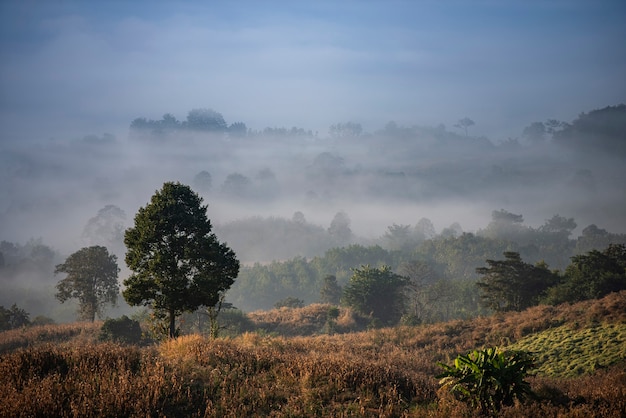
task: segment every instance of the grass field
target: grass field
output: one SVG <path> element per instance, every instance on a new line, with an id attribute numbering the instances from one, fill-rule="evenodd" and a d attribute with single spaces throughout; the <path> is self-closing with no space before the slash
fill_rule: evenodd
<path id="1" fill-rule="evenodd" d="M 528 403 L 503 408 L 500 417 L 626 417 L 626 361 L 624 354 L 626 327 L 626 291 L 599 300 L 555 307 L 541 306 L 521 312 L 425 326 L 388 328 L 332 335 L 288 336 L 253 332 L 212 340 L 200 335 L 189 335 L 146 347 L 126 346 L 96 342 L 100 324 L 50 325 L 0 333 L 0 416 L 70 416 L 74 417 L 165 416 L 265 416 L 286 417 L 307 416 L 474 417 L 474 412 L 441 390 L 435 377 L 440 371 L 437 361 L 449 362 L 457 355 L 476 348 L 496 345 L 531 351 L 537 355 L 538 373 L 529 380 L 538 397 Z M 282 311 L 271 317 L 284 317 L 291 334 L 296 334 L 297 318 L 303 318 L 303 311 Z"/>

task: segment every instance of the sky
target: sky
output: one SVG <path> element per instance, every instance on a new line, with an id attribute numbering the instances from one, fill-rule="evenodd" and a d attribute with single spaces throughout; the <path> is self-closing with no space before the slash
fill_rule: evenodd
<path id="1" fill-rule="evenodd" d="M 110 133 L 124 136 L 131 121 L 137 117 L 159 119 L 167 112 L 184 121 L 189 109 L 210 108 L 222 113 L 228 123 L 243 121 L 250 129 L 296 126 L 326 135 L 331 124 L 354 121 L 372 133 L 392 120 L 403 125 L 452 126 L 463 117 L 474 119 L 473 135 L 484 135 L 495 141 L 519 137 L 524 126 L 550 118 L 571 121 L 581 112 L 626 102 L 626 3 L 622 1 L 300 1 L 105 1 L 0 1 L 0 141 Z"/>

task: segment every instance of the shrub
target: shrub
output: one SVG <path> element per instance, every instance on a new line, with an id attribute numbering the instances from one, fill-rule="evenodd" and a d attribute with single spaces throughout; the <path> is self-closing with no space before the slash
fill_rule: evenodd
<path id="1" fill-rule="evenodd" d="M 132 320 L 125 315 L 117 319 L 107 319 L 101 327 L 99 338 L 102 341 L 113 341 L 128 344 L 140 344 L 142 337 L 142 332 L 138 321 Z"/>
<path id="2" fill-rule="evenodd" d="M 437 363 L 445 370 L 438 377 L 443 388 L 447 388 L 461 400 L 480 410 L 484 415 L 496 412 L 504 405 L 512 405 L 515 398 L 521 401 L 532 394 L 530 384 L 524 379 L 529 375 L 529 371 L 535 366 L 531 355 L 523 351 L 502 351 L 495 347 L 481 350 L 476 350 L 466 355 L 459 355 L 451 366 L 441 363 Z"/>
<path id="3" fill-rule="evenodd" d="M 300 308 L 304 307 L 304 301 L 300 299 L 293 297 L 287 297 L 275 303 L 274 307 L 277 309 L 284 307 L 291 308 Z"/>

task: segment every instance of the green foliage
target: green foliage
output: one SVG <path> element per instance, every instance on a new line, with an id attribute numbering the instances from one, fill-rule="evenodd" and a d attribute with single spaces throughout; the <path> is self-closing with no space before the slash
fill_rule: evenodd
<path id="1" fill-rule="evenodd" d="M 475 270 L 483 276 L 476 284 L 482 291 L 481 297 L 484 305 L 495 311 L 520 311 L 537 304 L 547 289 L 557 281 L 558 277 L 548 269 L 545 264 L 531 265 L 522 261 L 518 252 L 504 252 L 505 260 L 485 260 L 490 267 L 480 267 Z"/>
<path id="2" fill-rule="evenodd" d="M 31 325 L 50 325 L 55 324 L 55 320 L 51 318 L 43 315 L 38 315 L 31 321 Z"/>
<path id="3" fill-rule="evenodd" d="M 353 275 L 344 290 L 343 299 L 344 304 L 353 308 L 358 312 L 367 315 L 371 315 L 372 319 L 384 325 L 392 325 L 398 322 L 404 310 L 405 301 L 403 291 L 408 282 L 406 278 L 392 272 L 389 266 L 383 266 L 379 268 L 374 268 L 367 265 L 353 269 Z"/>
<path id="4" fill-rule="evenodd" d="M 160 320 L 167 314 L 169 320 L 169 336 L 174 337 L 176 333 L 175 318 L 185 311 L 190 312 L 201 306 L 215 306 L 224 292 L 232 285 L 239 272 L 239 262 L 231 249 L 217 240 L 206 214 L 207 207 L 202 205 L 202 199 L 186 185 L 168 182 L 152 196 L 150 203 L 140 209 L 135 217 L 135 225 L 125 232 L 125 243 L 127 247 L 126 262 L 133 274 L 123 282 L 126 288 L 122 294 L 129 304 L 150 306 Z"/>
<path id="5" fill-rule="evenodd" d="M 341 298 L 343 290 L 341 286 L 338 285 L 336 277 L 333 275 L 328 275 L 324 277 L 322 287 L 320 291 L 320 301 L 323 303 L 327 303 L 337 305 L 340 303 Z"/>
<path id="6" fill-rule="evenodd" d="M 290 308 L 300 308 L 304 307 L 304 301 L 300 299 L 293 297 L 288 297 L 277 301 L 274 305 L 274 307 L 278 309 L 283 307 Z"/>
<path id="7" fill-rule="evenodd" d="M 595 224 L 591 224 L 582 230 L 582 234 L 576 239 L 575 252 L 577 254 L 583 254 L 593 250 L 599 250 L 607 248 L 611 244 L 626 244 L 626 234 L 621 234 L 611 233 L 604 229 L 597 227 Z"/>
<path id="8" fill-rule="evenodd" d="M 100 331 L 99 338 L 100 341 L 112 341 L 127 344 L 139 344 L 142 339 L 142 331 L 139 322 L 131 319 L 125 315 L 116 319 L 107 319 L 102 326 Z"/>
<path id="9" fill-rule="evenodd" d="M 23 327 L 31 324 L 29 318 L 29 314 L 25 310 L 20 308 L 14 303 L 9 309 L 4 308 L 4 306 L 0 306 L 0 331 L 8 330 Z"/>
<path id="10" fill-rule="evenodd" d="M 420 258 L 429 261 L 437 271 L 441 272 L 444 276 L 454 280 L 474 280 L 476 277 L 475 267 L 484 263 L 485 259 L 495 257 L 502 252 L 502 248 L 507 248 L 507 243 L 495 238 L 490 238 L 470 233 L 463 233 L 457 237 L 436 237 L 426 241 L 416 249 L 416 255 Z"/>
<path id="11" fill-rule="evenodd" d="M 610 244 L 604 251 L 593 250 L 583 255 L 578 255 L 571 258 L 572 262 L 566 269 L 561 283 L 550 290 L 545 298 L 546 302 L 554 304 L 579 301 L 599 298 L 609 293 L 626 289 L 626 244 Z"/>
<path id="12" fill-rule="evenodd" d="M 119 285 L 117 280 L 119 269 L 117 263 L 117 257 L 113 254 L 109 254 L 107 248 L 102 246 L 93 246 L 83 248 L 69 256 L 65 262 L 56 266 L 55 273 L 67 273 L 66 278 L 59 281 L 56 287 L 58 291 L 55 296 L 62 303 L 73 298 L 79 300 L 79 315 L 80 319 L 93 322 L 96 315 L 101 316 L 105 305 L 110 304 L 115 305 L 119 291 Z"/>
<path id="13" fill-rule="evenodd" d="M 530 384 L 525 380 L 534 365 L 532 355 L 522 351 L 502 351 L 496 347 L 479 350 L 475 350 L 466 355 L 459 355 L 454 361 L 453 365 L 438 363 L 445 371 L 437 376 L 440 380 L 440 384 L 456 395 L 461 400 L 480 410 L 484 414 L 491 414 L 499 410 L 503 405 L 512 405 L 515 399 L 523 400 L 532 395 Z"/>

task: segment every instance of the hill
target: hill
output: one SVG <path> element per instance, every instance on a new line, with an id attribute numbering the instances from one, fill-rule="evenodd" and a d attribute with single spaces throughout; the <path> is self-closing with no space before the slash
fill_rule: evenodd
<path id="1" fill-rule="evenodd" d="M 190 335 L 148 347 L 123 346 L 95 341 L 97 326 L 81 324 L 57 326 L 64 330 L 54 333 L 54 325 L 0 333 L 0 384 L 4 389 L 0 395 L 0 416 L 156 416 L 377 416 L 436 417 L 473 416 L 466 406 L 439 392 L 435 376 L 440 370 L 436 362 L 450 362 L 456 355 L 485 346 L 529 348 L 541 359 L 539 373 L 529 381 L 538 398 L 527 404 L 505 408 L 500 416 L 522 417 L 620 417 L 626 414 L 626 366 L 623 335 L 626 322 L 626 292 L 612 293 L 603 299 L 553 307 L 540 306 L 521 312 L 425 326 L 388 328 L 334 335 L 284 336 L 249 331 L 234 337 L 211 340 L 199 335 Z M 596 344 L 596 353 L 608 355 L 594 360 L 581 351 L 564 349 L 559 352 L 558 364 L 570 361 L 576 372 L 564 375 L 548 367 L 550 353 L 567 340 L 579 347 Z M 304 308 L 280 311 L 292 334 L 296 331 L 296 317 L 306 318 Z M 320 324 L 309 311 L 310 323 Z"/>

